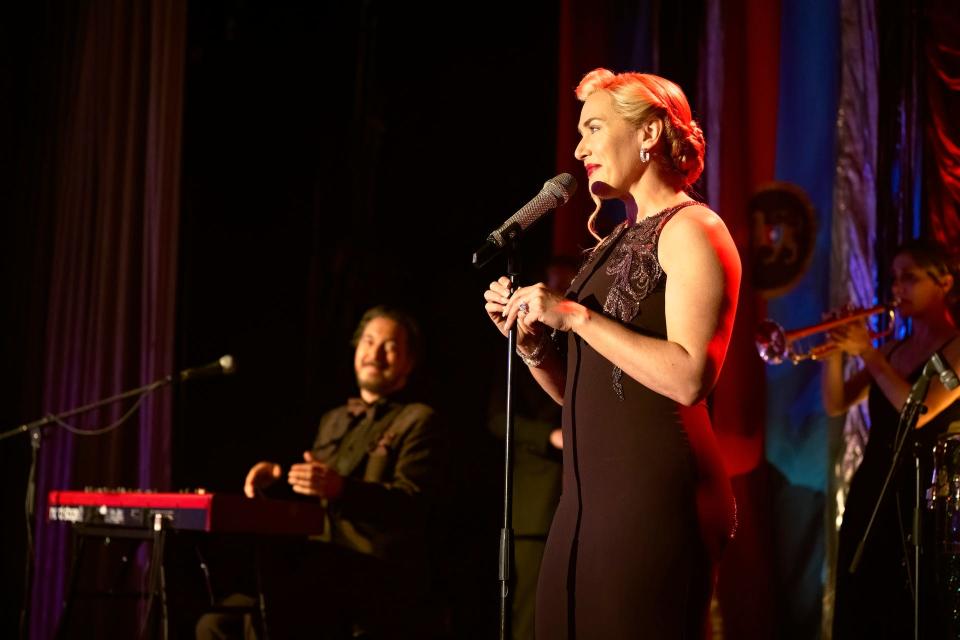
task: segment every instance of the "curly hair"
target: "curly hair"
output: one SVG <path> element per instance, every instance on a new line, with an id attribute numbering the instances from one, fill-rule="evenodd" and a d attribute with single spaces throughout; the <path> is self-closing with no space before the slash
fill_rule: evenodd
<path id="1" fill-rule="evenodd" d="M 704 169 L 705 142 L 703 131 L 693 118 L 688 101 L 680 87 L 671 81 L 653 74 L 629 73 L 615 74 L 606 69 L 599 68 L 587 74 L 576 88 L 576 94 L 579 100 L 584 101 L 593 93 L 599 90 L 607 91 L 613 99 L 616 111 L 635 127 L 639 128 L 651 118 L 661 118 L 664 127 L 663 131 L 669 146 L 669 152 L 664 154 L 670 168 L 680 175 L 684 189 L 696 181 Z"/>
<path id="2" fill-rule="evenodd" d="M 662 120 L 665 145 L 661 164 L 675 174 L 682 188 L 687 190 L 703 173 L 706 144 L 703 131 L 694 119 L 687 99 L 680 87 L 671 81 L 656 75 L 630 72 L 616 74 L 604 68 L 598 68 L 585 75 L 575 90 L 578 100 L 583 101 L 597 91 L 606 91 L 612 98 L 615 111 L 634 127 L 638 129 L 653 117 Z M 599 202 L 588 223 L 588 227 L 593 235 L 599 239 L 595 229 L 595 219 L 600 207 Z"/>

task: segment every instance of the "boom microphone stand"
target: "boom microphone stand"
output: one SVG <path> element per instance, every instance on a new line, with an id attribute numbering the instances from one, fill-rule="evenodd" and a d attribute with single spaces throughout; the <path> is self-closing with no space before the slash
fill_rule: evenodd
<path id="1" fill-rule="evenodd" d="M 510 584 L 512 577 L 512 568 L 511 564 L 514 541 L 512 523 L 514 447 L 514 415 L 515 409 L 513 404 L 515 351 L 517 342 L 516 322 L 507 333 L 506 387 L 504 449 L 503 519 L 499 543 L 498 575 L 500 608 L 499 627 L 499 640 L 507 640 L 511 637 L 512 597 L 510 590 Z M 515 290 L 519 279 L 520 269 L 519 233 L 511 233 L 497 252 L 503 252 L 506 257 L 506 271 L 511 283 L 511 291 Z M 474 265 L 480 267 L 491 258 L 482 256 L 479 250 L 474 256 Z"/>
<path id="2" fill-rule="evenodd" d="M 563 173 L 546 182 L 540 192 L 489 236 L 484 244 L 473 254 L 472 264 L 479 269 L 501 252 L 506 254 L 507 271 L 511 284 L 511 290 L 515 292 L 520 270 L 519 240 L 523 232 L 551 210 L 567 202 L 577 188 L 577 183 L 571 174 Z M 509 588 L 511 577 L 511 556 L 513 548 L 512 511 L 514 434 L 513 379 L 513 366 L 516 347 L 515 323 L 508 332 L 505 441 L 505 465 L 503 526 L 501 531 L 499 555 L 500 607 L 500 626 L 499 639 L 504 640 L 510 638 L 511 596 Z"/>
<path id="3" fill-rule="evenodd" d="M 513 474 L 515 443 L 514 418 L 515 408 L 513 403 L 515 351 L 517 342 L 516 323 L 508 331 L 506 370 L 506 382 L 504 464 L 503 517 L 499 546 L 498 577 L 500 588 L 500 611 L 499 636 L 500 640 L 508 640 L 512 634 L 511 624 L 512 614 L 512 595 L 510 591 L 510 585 L 512 578 L 512 556 L 514 544 L 514 533 L 512 528 Z M 519 238 L 513 238 L 505 248 L 506 260 L 506 271 L 511 283 L 511 291 L 515 291 L 519 280 L 520 272 Z"/>
<path id="4" fill-rule="evenodd" d="M 36 494 L 36 473 L 42 441 L 42 430 L 52 425 L 59 425 L 77 435 L 103 435 L 119 427 L 134 414 L 146 396 L 158 389 L 176 382 L 182 382 L 204 377 L 232 374 L 235 370 L 235 362 L 231 355 L 225 355 L 213 363 L 184 370 L 176 374 L 171 374 L 145 385 L 56 414 L 48 414 L 44 417 L 0 433 L 0 441 L 29 432 L 31 447 L 31 462 L 29 468 L 25 497 L 26 533 L 27 539 L 23 602 L 20 615 L 20 638 L 27 638 L 34 562 L 34 540 L 33 523 L 39 498 Z M 138 398 L 133 406 L 115 423 L 102 429 L 88 430 L 77 429 L 66 424 L 64 420 L 133 397 Z"/>

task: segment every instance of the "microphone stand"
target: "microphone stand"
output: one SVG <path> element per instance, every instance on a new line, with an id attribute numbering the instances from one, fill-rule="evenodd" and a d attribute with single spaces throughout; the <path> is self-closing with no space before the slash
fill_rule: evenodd
<path id="1" fill-rule="evenodd" d="M 188 380 L 200 370 L 194 369 L 187 369 L 176 375 L 168 375 L 142 386 L 113 395 L 76 408 L 55 414 L 49 414 L 41 418 L 0 433 L 0 441 L 29 432 L 32 452 L 28 475 L 25 499 L 26 525 L 27 529 L 26 566 L 24 581 L 24 599 L 21 610 L 19 626 L 21 638 L 26 638 L 29 621 L 30 601 L 33 579 L 34 556 L 35 552 L 34 544 L 33 523 L 40 497 L 36 495 L 36 473 L 42 441 L 42 430 L 53 424 L 61 424 L 64 420 L 131 397 L 142 398 L 160 388 L 172 384 L 175 380 L 182 381 Z M 97 435 L 121 426 L 139 405 L 139 399 L 137 404 L 116 423 L 102 430 L 92 431 L 85 435 Z M 223 373 L 232 372 L 232 360 L 229 369 L 224 368 Z"/>
<path id="2" fill-rule="evenodd" d="M 931 365 L 927 363 L 918 379 L 914 384 L 901 410 L 895 441 L 895 448 L 889 469 L 883 483 L 866 528 L 857 548 L 848 570 L 852 574 L 856 572 L 862 559 L 863 552 L 881 505 L 888 491 L 892 479 L 898 468 L 901 454 L 904 445 L 915 428 L 920 415 L 926 412 L 927 408 L 923 403 L 926 397 L 934 372 L 929 370 Z M 914 639 L 919 640 L 919 603 L 920 581 L 919 582 L 921 544 L 920 540 L 921 528 L 920 491 L 920 451 L 914 446 L 915 496 L 911 533 L 914 552 L 914 569 L 912 580 L 914 619 Z"/>
<path id="3" fill-rule="evenodd" d="M 511 623 L 512 618 L 510 584 L 512 576 L 512 555 L 514 543 L 514 536 L 512 525 L 514 446 L 514 416 L 513 395 L 514 387 L 513 378 L 517 338 L 515 322 L 508 332 L 507 354 L 504 453 L 503 525 L 501 530 L 499 549 L 500 614 L 499 635 L 500 640 L 509 640 L 512 634 Z M 515 291 L 520 272 L 519 240 L 515 234 L 505 248 L 506 258 L 507 274 L 511 282 L 511 291 Z"/>

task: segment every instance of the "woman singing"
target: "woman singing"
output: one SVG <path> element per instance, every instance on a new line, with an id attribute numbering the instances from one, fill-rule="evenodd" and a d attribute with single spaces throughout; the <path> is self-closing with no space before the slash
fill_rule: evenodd
<path id="1" fill-rule="evenodd" d="M 900 411 L 922 369 L 933 354 L 939 351 L 954 369 L 960 364 L 960 335 L 951 312 L 955 282 L 948 254 L 934 242 L 915 240 L 900 246 L 894 258 L 892 291 L 901 317 L 912 320 L 912 332 L 903 340 L 890 342 L 875 350 L 865 323 L 852 323 L 832 332 L 831 338 L 844 353 L 861 357 L 864 368 L 844 382 L 841 353 L 826 360 L 822 382 L 825 408 L 830 415 L 838 415 L 867 398 L 870 417 L 870 434 L 862 461 L 851 482 L 840 529 L 833 638 L 839 640 L 854 638 L 913 638 L 913 553 L 910 532 L 916 492 L 913 465 L 913 442 L 920 443 L 922 482 L 929 484 L 933 443 L 952 421 L 960 420 L 960 390 L 948 391 L 937 380 L 931 383 L 925 402 L 927 408 L 902 451 L 900 468 L 879 510 L 856 573 L 848 571 L 892 462 Z M 939 615 L 934 587 L 936 549 L 928 543 L 920 569 L 921 607 L 920 638 L 941 638 L 944 619 Z M 931 526 L 925 526 L 924 540 L 932 537 Z"/>
<path id="2" fill-rule="evenodd" d="M 596 208 L 587 225 L 598 241 L 565 295 L 539 284 L 511 291 L 508 278 L 501 278 L 485 291 L 486 312 L 503 334 L 516 325 L 519 353 L 544 391 L 563 406 L 563 492 L 548 539 L 539 580 L 535 632 L 539 639 L 702 638 L 716 563 L 734 525 L 733 498 L 712 431 L 705 400 L 717 380 L 732 330 L 741 271 L 737 250 L 721 218 L 685 193 L 702 172 L 705 141 L 680 87 L 656 75 L 595 70 L 583 79 L 575 93 L 582 102 L 576 158 L 584 163 Z M 594 223 L 602 198 L 624 202 L 628 219 L 603 238 L 597 235 Z M 567 342 L 563 358 L 554 340 L 559 336 Z"/>

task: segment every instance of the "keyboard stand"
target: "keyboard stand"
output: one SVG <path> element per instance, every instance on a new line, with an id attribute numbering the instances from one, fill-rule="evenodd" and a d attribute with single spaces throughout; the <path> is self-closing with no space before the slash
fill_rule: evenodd
<path id="1" fill-rule="evenodd" d="M 75 541 L 68 582 L 68 587 L 55 637 L 59 639 L 71 637 L 69 624 L 76 601 L 81 598 L 146 600 L 146 608 L 137 637 L 143 639 L 151 637 L 151 629 L 155 629 L 155 619 L 159 618 L 159 637 L 165 640 L 170 639 L 169 605 L 167 595 L 167 578 L 165 566 L 165 556 L 167 536 L 170 531 L 167 520 L 160 514 L 154 514 L 154 521 L 151 530 L 111 526 L 76 523 L 71 526 Z M 121 557 L 121 567 L 110 588 L 84 592 L 80 590 L 79 585 L 87 542 L 91 538 L 99 538 L 108 546 L 115 539 L 129 540 L 137 543 L 150 542 L 151 548 L 146 591 L 118 591 L 117 588 L 129 574 L 135 560 L 135 552 L 130 552 Z M 210 603 L 202 609 L 208 612 L 239 614 L 250 614 L 254 616 L 263 640 L 269 640 L 267 621 L 266 600 L 263 594 L 260 545 L 256 543 L 254 558 L 255 574 L 257 590 L 256 606 L 217 605 L 209 581 L 206 586 Z M 201 558 L 201 569 L 205 576 L 209 574 Z M 178 535 L 190 535 L 195 532 L 178 532 Z"/>

